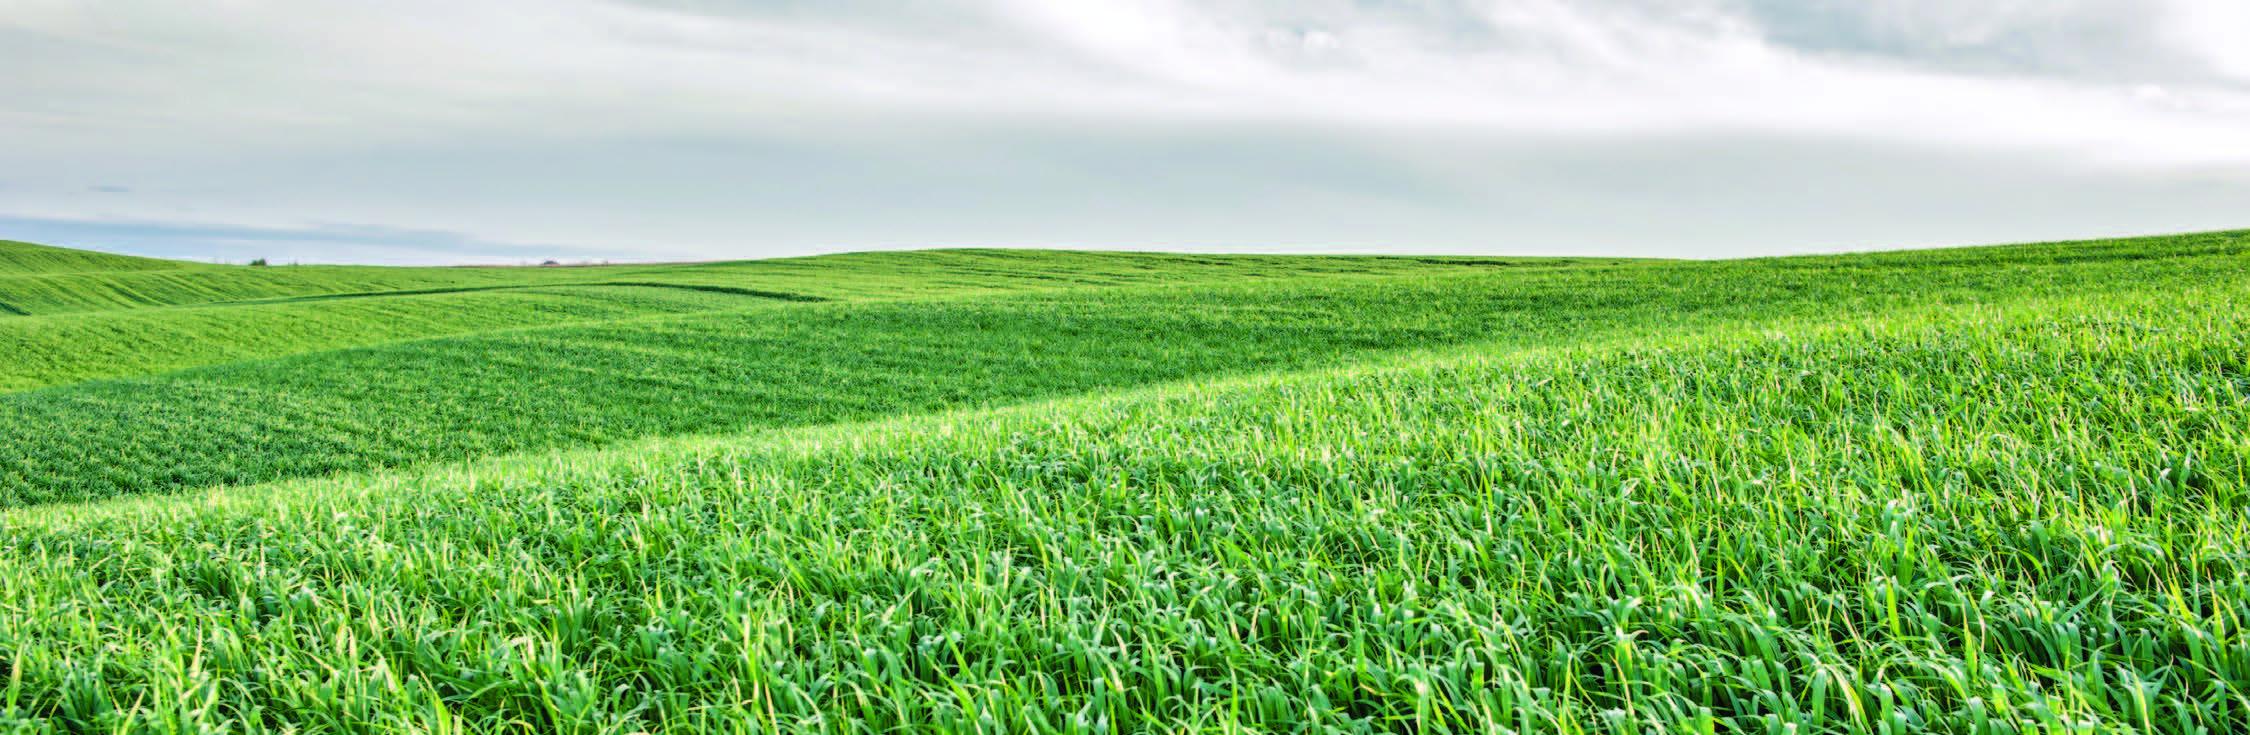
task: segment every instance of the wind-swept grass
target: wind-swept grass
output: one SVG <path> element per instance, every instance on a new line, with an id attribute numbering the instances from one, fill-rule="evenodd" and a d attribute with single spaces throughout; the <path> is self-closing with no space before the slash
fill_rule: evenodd
<path id="1" fill-rule="evenodd" d="M 1725 262 L 1552 264 L 1344 259 L 1196 262 L 1187 256 L 1089 256 L 1036 279 L 1038 257 L 975 251 L 840 257 L 826 287 L 812 258 L 739 279 L 733 265 L 679 266 L 665 280 L 738 291 L 659 290 L 685 313 L 580 303 L 582 321 L 332 349 L 0 394 L 0 494 L 0 558 L 0 732 L 691 732 L 2232 733 L 2250 724 L 2250 232 L 2130 241 Z M 411 308 L 432 330 L 510 326 L 558 296 L 644 298 L 646 287 L 517 287 L 503 290 L 123 311 L 84 318 L 159 333 L 175 325 L 315 323 L 274 344 L 363 338 L 378 309 L 458 305 L 460 324 Z M 756 299 L 741 290 L 818 295 L 820 303 Z"/>
<path id="2" fill-rule="evenodd" d="M 2250 639 L 2243 635 L 2250 556 L 2250 330 L 2239 280 L 2181 292 L 2011 300 L 1531 351 L 1466 348 L 1383 367 L 1148 391 L 1107 399 L 490 464 L 440 474 L 374 477 L 0 515 L 0 659 L 10 662 L 0 709 L 22 729 L 312 731 L 1651 732 L 2235 732 L 2250 727 Z"/>

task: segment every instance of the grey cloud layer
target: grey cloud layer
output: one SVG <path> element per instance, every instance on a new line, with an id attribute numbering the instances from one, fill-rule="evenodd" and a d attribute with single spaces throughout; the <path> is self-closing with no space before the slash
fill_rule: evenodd
<path id="1" fill-rule="evenodd" d="M 1407 1 L 1330 0 L 596 1 L 360 4 L 315 0 L 210 4 L 0 0 L 0 67 L 30 71 L 0 77 L 0 214 L 44 222 L 155 221 L 282 229 L 351 221 L 467 234 L 428 242 L 428 258 L 478 254 L 478 242 L 554 242 L 621 256 L 741 255 L 932 244 L 1588 251 L 1697 255 L 2236 225 L 2250 156 L 2250 7 L 2228 0 L 1982 0 Z"/>

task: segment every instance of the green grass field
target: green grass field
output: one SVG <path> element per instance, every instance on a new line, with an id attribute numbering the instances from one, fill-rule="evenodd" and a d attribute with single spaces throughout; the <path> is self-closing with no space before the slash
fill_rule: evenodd
<path id="1" fill-rule="evenodd" d="M 545 268 L 251 267 L 186 264 L 0 242 L 0 654 L 0 733 L 187 732 L 580 733 L 690 732 L 2231 733 L 2250 729 L 2250 231 L 2110 241 L 1732 261 L 1206 256 L 939 250 L 707 264 Z"/>

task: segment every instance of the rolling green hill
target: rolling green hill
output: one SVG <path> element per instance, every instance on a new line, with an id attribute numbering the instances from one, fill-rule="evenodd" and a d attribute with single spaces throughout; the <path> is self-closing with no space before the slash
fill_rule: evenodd
<path id="1" fill-rule="evenodd" d="M 106 378 L 148 375 L 193 367 L 499 329 L 542 326 L 730 308 L 765 301 L 761 297 L 692 289 L 625 286 L 547 286 L 537 287 L 280 302 L 254 305 L 204 306 L 77 313 L 0 321 L 0 350 L 22 357 L 0 372 L 0 392 Z"/>
<path id="2" fill-rule="evenodd" d="M 16 241 L 0 240 L 0 277 L 30 275 L 153 270 L 166 270 L 196 267 L 192 263 L 56 247 Z"/>
<path id="3" fill-rule="evenodd" d="M 246 304 L 199 296 L 0 318 L 1 382 L 0 541 L 0 732 L 170 731 L 521 732 L 2232 732 L 2250 723 L 2250 231 L 2119 241 L 1717 262 L 1237 257 L 954 251 L 600 269 L 417 269 L 313 270 L 326 289 Z M 456 270 L 486 281 L 422 294 Z"/>
<path id="4" fill-rule="evenodd" d="M 874 253 L 733 262 L 539 268 L 315 266 L 248 267 L 167 261 L 22 245 L 24 271 L 9 270 L 0 258 L 0 304 L 20 316 L 207 304 L 563 285 L 651 283 L 756 290 L 768 295 L 818 299 L 892 298 L 1129 284 L 1288 278 L 1311 275 L 1389 274 L 1483 266 L 1564 267 L 1593 261 L 1562 259 L 1401 258 L 1289 256 L 1198 256 L 1165 254 L 978 250 Z"/>

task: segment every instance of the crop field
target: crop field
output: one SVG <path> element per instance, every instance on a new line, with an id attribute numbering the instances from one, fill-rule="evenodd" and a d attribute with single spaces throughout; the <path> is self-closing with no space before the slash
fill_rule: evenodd
<path id="1" fill-rule="evenodd" d="M 969 250 L 858 254 L 730 263 L 529 268 L 263 267 L 190 264 L 0 242 L 0 733 L 1797 733 L 2236 733 L 2250 721 L 2250 230 L 2123 240 L 1730 261 L 1224 256 Z"/>

